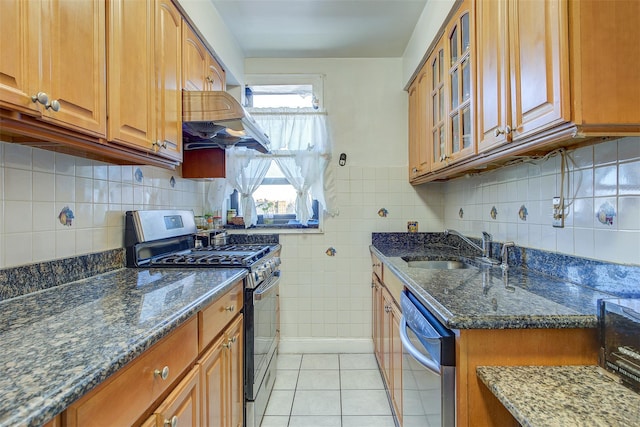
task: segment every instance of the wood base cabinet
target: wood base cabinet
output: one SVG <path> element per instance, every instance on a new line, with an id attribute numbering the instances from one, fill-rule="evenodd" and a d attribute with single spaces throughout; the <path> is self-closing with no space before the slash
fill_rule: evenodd
<path id="1" fill-rule="evenodd" d="M 197 367 L 190 371 L 186 376 L 164 401 L 155 411 L 155 425 L 158 427 L 175 426 L 186 427 L 199 427 L 203 425 L 201 422 L 200 398 L 201 394 L 200 371 Z"/>
<path id="2" fill-rule="evenodd" d="M 380 281 L 376 274 L 372 275 L 374 336 L 373 337 L 375 353 L 391 402 L 394 412 L 399 424 L 402 425 L 402 346 L 399 335 L 401 313 L 398 305 L 387 288 Z"/>
<path id="3" fill-rule="evenodd" d="M 51 424 L 73 427 L 141 425 L 145 427 L 173 425 L 198 427 L 202 426 L 241 427 L 243 423 L 244 397 L 243 390 L 243 316 L 240 310 L 243 303 L 243 284 L 240 280 L 229 291 L 142 354 L 93 390 L 69 406 L 57 420 L 62 419 L 62 424 Z"/>
<path id="4" fill-rule="evenodd" d="M 477 376 L 475 367 L 484 365 L 515 366 L 540 365 L 544 366 L 561 365 L 597 365 L 597 329 L 508 329 L 506 330 L 456 330 L 456 419 L 458 427 L 488 426 L 502 427 L 519 425 L 507 410 Z"/>
<path id="5" fill-rule="evenodd" d="M 243 407 L 244 403 L 243 384 L 243 319 L 241 315 L 237 320 L 230 325 L 222 336 L 214 342 L 210 348 L 202 357 L 198 363 L 199 367 L 202 386 L 203 425 L 208 426 L 233 427 L 243 427 Z"/>

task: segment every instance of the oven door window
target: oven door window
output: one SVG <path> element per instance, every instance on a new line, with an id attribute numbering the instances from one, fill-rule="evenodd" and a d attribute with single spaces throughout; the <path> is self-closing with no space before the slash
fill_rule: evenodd
<path id="1" fill-rule="evenodd" d="M 262 284 L 255 290 L 253 295 L 254 303 L 254 378 L 258 380 L 260 371 L 266 369 L 271 354 L 277 343 L 277 315 L 278 303 L 279 277 L 274 276 L 267 282 Z"/>

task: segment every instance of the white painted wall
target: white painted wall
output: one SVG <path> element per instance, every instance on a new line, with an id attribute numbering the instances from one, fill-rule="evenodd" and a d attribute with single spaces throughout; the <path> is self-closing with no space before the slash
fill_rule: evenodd
<path id="1" fill-rule="evenodd" d="M 407 86 L 412 76 L 422 61 L 429 47 L 437 34 L 439 29 L 457 0 L 428 0 L 409 41 L 406 47 L 402 58 L 403 62 L 402 79 L 403 86 Z"/>
<path id="2" fill-rule="evenodd" d="M 338 217 L 325 219 L 324 234 L 281 234 L 282 254 L 281 327 L 283 352 L 314 352 L 371 351 L 371 263 L 368 249 L 373 231 L 405 231 L 408 220 L 418 220 L 421 231 L 438 231 L 443 229 L 443 212 L 441 186 L 437 184 L 415 188 L 408 184 L 407 96 L 402 87 L 402 59 L 252 59 L 245 61 L 246 74 L 285 73 L 324 74 L 324 102 L 332 129 L 334 152 L 331 167 L 336 169 Z M 347 166 L 337 166 L 338 154 L 347 153 Z M 336 256 L 329 257 L 324 253 L 330 246 L 337 250 Z M 385 219 L 377 214 L 382 207 L 390 212 Z"/>

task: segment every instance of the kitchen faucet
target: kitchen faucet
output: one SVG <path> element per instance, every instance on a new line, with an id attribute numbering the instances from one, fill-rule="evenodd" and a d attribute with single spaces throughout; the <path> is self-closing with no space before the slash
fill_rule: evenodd
<path id="1" fill-rule="evenodd" d="M 451 234 L 455 235 L 459 237 L 468 244 L 474 248 L 482 252 L 482 260 L 491 262 L 493 264 L 498 264 L 491 259 L 491 249 L 492 235 L 484 231 L 482 233 L 482 246 L 479 246 L 469 239 L 457 231 L 452 229 L 444 229 L 444 236 Z"/>
<path id="2" fill-rule="evenodd" d="M 504 272 L 508 269 L 508 248 L 510 247 L 514 247 L 516 243 L 509 241 L 503 244 L 501 251 L 501 267 Z"/>

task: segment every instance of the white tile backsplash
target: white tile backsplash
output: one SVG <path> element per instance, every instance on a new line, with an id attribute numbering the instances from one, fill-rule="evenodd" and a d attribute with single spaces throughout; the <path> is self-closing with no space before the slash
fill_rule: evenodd
<path id="1" fill-rule="evenodd" d="M 153 167 L 141 167 L 146 177 L 141 184 L 133 180 L 134 166 L 117 166 L 16 144 L 0 142 L 0 259 L 0 268 L 27 264 L 123 247 L 124 233 L 124 211 L 128 209 L 181 208 L 202 212 L 204 200 L 204 184 L 181 179 L 178 173 Z M 62 225 L 57 217 L 65 206 L 73 210 L 74 218 L 71 226 Z M 169 186 L 169 182 L 172 175 L 176 180 L 175 190 Z"/>
<path id="2" fill-rule="evenodd" d="M 560 156 L 552 157 L 537 164 L 522 164 L 492 171 L 467 179 L 461 178 L 445 183 L 444 200 L 445 209 L 444 224 L 450 228 L 456 228 L 468 235 L 478 237 L 483 229 L 491 232 L 498 241 L 513 240 L 519 245 L 608 261 L 636 264 L 640 264 L 640 137 L 630 137 L 606 142 L 568 152 L 569 173 L 565 175 L 564 195 L 567 212 L 564 228 L 556 229 L 551 226 L 552 198 L 559 195 L 562 179 Z M 604 206 L 611 206 L 615 211 L 612 224 L 604 224 L 597 219 L 598 212 Z M 525 222 L 516 215 L 521 205 L 525 205 L 529 214 Z M 489 219 L 488 212 L 494 204 L 499 212 L 496 220 Z M 516 179 L 517 197 L 513 197 L 512 178 Z M 459 219 L 456 213 L 461 208 L 465 211 L 464 219 Z M 476 205 L 479 196 L 483 205 Z M 494 187 L 498 189 L 497 194 L 492 191 Z M 507 192 L 506 197 L 499 192 Z"/>

